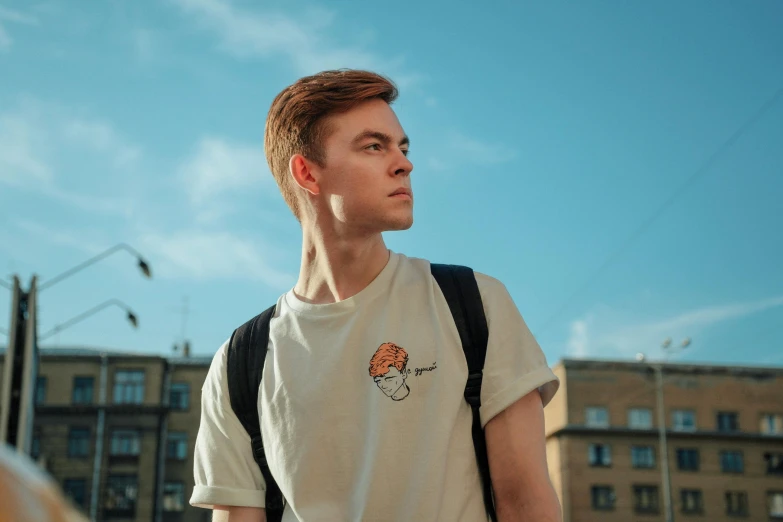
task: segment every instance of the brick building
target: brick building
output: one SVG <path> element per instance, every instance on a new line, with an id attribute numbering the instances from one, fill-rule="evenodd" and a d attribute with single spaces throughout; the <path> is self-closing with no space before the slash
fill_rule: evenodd
<path id="1" fill-rule="evenodd" d="M 783 518 L 783 368 L 736 367 L 686 364 L 663 364 L 662 368 L 664 403 L 672 502 L 675 520 L 707 520 L 714 522 L 733 520 L 765 521 Z M 555 366 L 555 372 L 561 380 L 561 389 L 545 411 L 547 427 L 547 451 L 550 473 L 562 503 L 565 522 L 615 521 L 619 522 L 665 520 L 656 405 L 656 381 L 653 366 L 648 363 L 565 359 Z"/>
<path id="2" fill-rule="evenodd" d="M 211 357 L 183 357 L 171 358 L 95 350 L 58 348 L 42 350 L 37 394 L 33 454 L 90 519 L 110 521 L 200 522 L 210 520 L 210 512 L 187 505 L 193 486 L 193 449 L 200 419 L 200 393 Z M 783 520 L 783 369 L 675 364 L 662 366 L 672 498 L 676 520 Z M 550 473 L 562 503 L 565 522 L 665 520 L 658 439 L 655 377 L 648 363 L 564 359 L 553 368 L 561 381 L 561 389 L 545 410 Z M 0 379 L 3 362 L 0 354 Z"/>
<path id="3" fill-rule="evenodd" d="M 86 349 L 42 349 L 37 390 L 32 454 L 90 519 L 103 521 L 172 522 L 201 522 L 210 520 L 210 511 L 189 506 L 188 502 L 193 486 L 193 450 L 199 425 L 201 389 L 212 358 L 192 357 L 171 358 Z M 0 379 L 3 362 L 0 354 Z"/>

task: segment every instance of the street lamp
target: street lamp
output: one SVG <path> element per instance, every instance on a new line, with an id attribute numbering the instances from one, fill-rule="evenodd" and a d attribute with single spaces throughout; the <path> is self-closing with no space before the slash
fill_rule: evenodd
<path id="1" fill-rule="evenodd" d="M 85 319 L 110 306 L 116 306 L 121 308 L 127 313 L 126 317 L 129 322 L 134 328 L 138 328 L 138 317 L 125 303 L 117 299 L 112 299 L 104 302 L 74 317 L 63 323 L 57 325 L 50 330 L 40 335 L 37 339 L 42 340 L 60 332 L 65 329 Z"/>
<path id="2" fill-rule="evenodd" d="M 666 522 L 673 522 L 674 518 L 671 487 L 666 430 L 664 406 L 663 379 L 663 365 L 660 363 L 649 363 L 649 366 L 654 370 L 656 379 L 656 395 L 658 424 L 659 446 L 659 452 L 661 456 L 661 467 L 664 502 L 665 518 Z M 685 338 L 679 345 L 673 346 L 671 338 L 666 338 L 662 344 L 662 348 L 667 354 L 681 351 L 687 348 L 691 343 L 691 338 Z M 646 360 L 646 356 L 642 353 L 638 353 L 636 359 L 643 364 Z"/>
<path id="3" fill-rule="evenodd" d="M 40 292 L 53 285 L 65 279 L 91 265 L 111 255 L 120 250 L 124 250 L 128 252 L 137 259 L 137 266 L 145 277 L 152 278 L 152 272 L 149 263 L 143 258 L 139 252 L 126 243 L 120 243 L 66 271 L 59 275 L 50 279 L 46 280 L 38 287 L 38 291 Z"/>

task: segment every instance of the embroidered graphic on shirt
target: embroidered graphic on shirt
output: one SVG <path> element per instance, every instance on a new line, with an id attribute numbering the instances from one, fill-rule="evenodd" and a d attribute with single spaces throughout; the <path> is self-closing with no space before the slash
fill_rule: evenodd
<path id="1" fill-rule="evenodd" d="M 431 372 L 437 369 L 436 361 L 427 367 L 415 368 L 415 370 L 407 369 L 408 355 L 405 349 L 391 342 L 387 342 L 381 345 L 371 359 L 369 373 L 380 390 L 387 396 L 396 401 L 402 400 L 410 394 L 410 389 L 405 382 L 406 378 L 414 371 L 417 378 L 427 372 Z"/>
<path id="2" fill-rule="evenodd" d="M 406 370 L 408 355 L 405 349 L 393 343 L 388 342 L 381 345 L 371 359 L 369 373 L 380 390 L 387 396 L 396 401 L 403 400 L 410 392 L 410 388 L 404 383 L 410 370 Z"/>

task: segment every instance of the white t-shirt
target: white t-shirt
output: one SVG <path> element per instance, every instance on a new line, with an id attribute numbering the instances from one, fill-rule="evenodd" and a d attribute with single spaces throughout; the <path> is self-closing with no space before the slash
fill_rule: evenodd
<path id="1" fill-rule="evenodd" d="M 270 341 L 259 393 L 258 407 L 265 450 L 270 468 L 287 502 L 282 522 L 417 521 L 483 522 L 487 520 L 471 433 L 472 412 L 463 395 L 468 373 L 467 364 L 447 302 L 430 272 L 430 262 L 391 252 L 389 262 L 373 282 L 355 296 L 333 304 L 308 304 L 298 299 L 291 290 L 279 298 L 270 329 Z M 252 455 L 249 437 L 231 408 L 226 379 L 226 343 L 214 357 L 203 388 L 201 421 L 195 448 L 195 485 L 190 504 L 208 508 L 217 505 L 265 507 L 265 483 Z M 489 342 L 484 369 L 480 411 L 482 426 L 522 396 L 538 388 L 546 405 L 560 385 L 502 282 L 476 272 L 489 327 Z"/>

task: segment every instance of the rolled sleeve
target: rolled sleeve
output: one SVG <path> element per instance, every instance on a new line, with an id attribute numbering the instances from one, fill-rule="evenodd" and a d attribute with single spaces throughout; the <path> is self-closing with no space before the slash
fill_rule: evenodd
<path id="1" fill-rule="evenodd" d="M 530 331 L 506 288 L 500 281 L 480 273 L 475 273 L 484 305 L 489 331 L 489 338 L 482 382 L 480 415 L 482 428 L 495 416 L 531 391 L 539 390 L 544 407 L 549 403 L 559 388 L 559 381 L 548 365 L 544 353 Z"/>
<path id="2" fill-rule="evenodd" d="M 194 468 L 195 485 L 189 503 L 194 506 L 211 509 L 218 505 L 252 507 L 265 507 L 265 486 L 261 472 L 253 457 L 250 437 L 231 408 L 226 382 L 225 343 L 214 357 L 202 390 L 201 409 L 201 419 L 195 447 Z"/>

